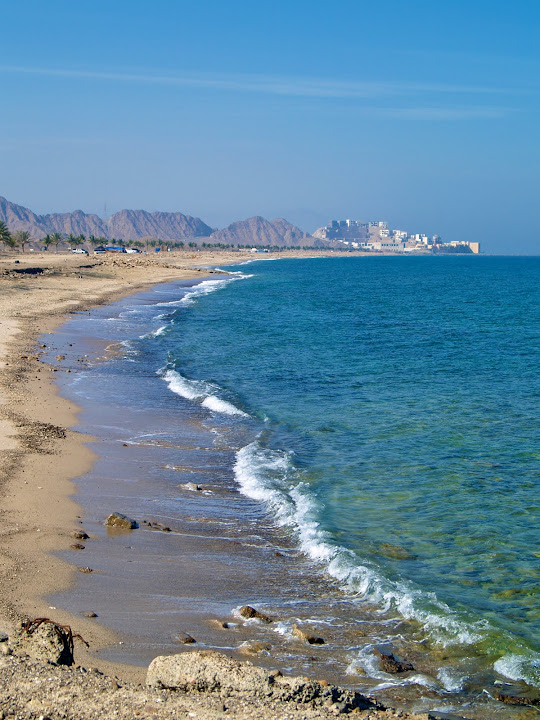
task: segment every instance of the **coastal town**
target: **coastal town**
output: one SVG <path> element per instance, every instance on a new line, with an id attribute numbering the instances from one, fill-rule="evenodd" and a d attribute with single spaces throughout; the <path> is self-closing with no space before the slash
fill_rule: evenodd
<path id="1" fill-rule="evenodd" d="M 333 220 L 327 225 L 315 231 L 312 236 L 322 241 L 331 242 L 353 250 L 407 253 L 429 252 L 436 253 L 467 253 L 480 254 L 480 243 L 460 241 L 443 242 L 439 235 L 428 236 L 420 233 L 410 234 L 404 230 L 389 228 L 388 223 L 384 221 L 363 222 L 358 220 L 347 219 L 345 220 Z"/>

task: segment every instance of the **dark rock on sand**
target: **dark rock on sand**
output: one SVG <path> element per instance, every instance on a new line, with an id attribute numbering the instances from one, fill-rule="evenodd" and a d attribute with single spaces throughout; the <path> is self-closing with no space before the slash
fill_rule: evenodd
<path id="1" fill-rule="evenodd" d="M 87 533 L 83 531 L 79 530 L 74 530 L 71 534 L 74 539 L 80 540 L 84 540 L 89 539 L 89 537 Z"/>
<path id="2" fill-rule="evenodd" d="M 182 633 L 177 636 L 178 640 L 184 644 L 194 644 L 198 641 L 195 641 L 197 640 L 187 633 Z"/>
<path id="3" fill-rule="evenodd" d="M 273 622 L 273 620 L 268 616 L 258 611 L 251 606 L 245 605 L 240 608 L 239 612 L 241 616 L 247 619 L 257 619 L 267 623 Z"/>
<path id="4" fill-rule="evenodd" d="M 321 645 L 326 643 L 323 638 L 309 633 L 303 630 L 294 624 L 292 628 L 292 634 L 303 642 L 305 642 L 311 645 Z"/>
<path id="5" fill-rule="evenodd" d="M 84 613 L 84 616 L 87 618 L 95 618 L 99 616 L 95 613 L 96 612 L 91 611 Z"/>
<path id="6" fill-rule="evenodd" d="M 84 550 L 85 548 L 85 546 L 79 543 L 77 543 L 70 545 L 70 547 L 73 550 Z"/>
<path id="7" fill-rule="evenodd" d="M 376 648 L 373 651 L 376 656 L 380 658 L 381 663 L 381 667 L 383 671 L 391 674 L 395 674 L 414 670 L 413 665 L 407 662 L 403 662 L 395 658 L 395 656 L 391 653 L 386 653 Z"/>
<path id="8" fill-rule="evenodd" d="M 134 529 L 138 528 L 138 523 L 134 520 L 121 513 L 115 512 L 110 514 L 105 521 L 105 526 L 126 529 Z"/>

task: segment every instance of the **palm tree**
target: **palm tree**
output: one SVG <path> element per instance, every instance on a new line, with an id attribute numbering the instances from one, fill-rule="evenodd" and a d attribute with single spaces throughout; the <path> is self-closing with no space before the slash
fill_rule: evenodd
<path id="1" fill-rule="evenodd" d="M 55 245 L 55 252 L 57 253 L 58 249 L 58 245 L 64 240 L 63 236 L 61 233 L 55 232 L 50 236 L 51 238 L 51 243 Z"/>
<path id="2" fill-rule="evenodd" d="M 15 232 L 13 236 L 14 244 L 21 247 L 23 254 L 25 250 L 25 245 L 31 240 L 30 232 L 21 230 Z"/>
<path id="3" fill-rule="evenodd" d="M 12 238 L 9 230 L 4 222 L 0 220 L 0 242 L 12 247 L 10 242 Z"/>

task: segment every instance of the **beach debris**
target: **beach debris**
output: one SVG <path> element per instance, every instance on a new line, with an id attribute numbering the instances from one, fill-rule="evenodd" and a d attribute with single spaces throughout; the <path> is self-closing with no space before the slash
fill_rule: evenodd
<path id="1" fill-rule="evenodd" d="M 167 526 L 155 521 L 151 521 L 143 520 L 142 523 L 144 525 L 148 528 L 152 530 L 164 532 L 171 532 L 171 527 Z"/>
<path id="2" fill-rule="evenodd" d="M 126 529 L 134 529 L 138 528 L 138 523 L 134 520 L 123 514 L 118 512 L 114 512 L 109 515 L 105 521 L 105 526 Z"/>
<path id="3" fill-rule="evenodd" d="M 80 530 L 76 530 L 71 532 L 71 534 L 74 539 L 83 540 L 89 539 L 89 535 L 85 532 Z"/>
<path id="4" fill-rule="evenodd" d="M 244 605 L 238 611 L 241 616 L 247 619 L 257 619 L 267 623 L 274 622 L 271 618 L 265 614 L 248 605 Z"/>
<path id="5" fill-rule="evenodd" d="M 292 629 L 292 635 L 304 642 L 305 642 L 311 645 L 321 645 L 325 644 L 325 640 L 323 638 L 309 633 L 300 628 L 297 624 L 293 624 Z"/>
<path id="6" fill-rule="evenodd" d="M 391 653 L 387 653 L 377 648 L 374 648 L 373 653 L 380 659 L 381 669 L 385 672 L 392 674 L 395 674 L 414 670 L 413 665 L 405 661 L 400 661 Z"/>
<path id="7" fill-rule="evenodd" d="M 71 627 L 67 625 L 61 625 L 48 618 L 42 617 L 29 620 L 22 623 L 21 630 L 10 639 L 10 649 L 16 654 L 25 653 L 31 657 L 58 665 L 73 665 L 74 640 L 78 639 L 88 647 L 88 643 L 78 634 L 73 634 Z"/>
<path id="8" fill-rule="evenodd" d="M 97 613 L 96 613 L 93 611 L 87 611 L 89 612 L 85 612 L 84 615 L 87 618 L 94 618 L 98 617 Z"/>
<path id="9" fill-rule="evenodd" d="M 63 355 L 57 355 L 56 358 L 57 361 L 61 361 L 65 360 L 65 356 Z"/>
<path id="10" fill-rule="evenodd" d="M 69 546 L 73 550 L 84 550 L 85 548 L 85 546 L 80 543 L 76 543 Z"/>
<path id="11" fill-rule="evenodd" d="M 339 712 L 349 712 L 355 709 L 385 709 L 382 705 L 369 699 L 357 692 L 322 683 L 303 677 L 285 677 L 278 671 L 270 671 L 254 666 L 248 662 L 240 662 L 214 651 L 205 650 L 186 652 L 170 656 L 159 656 L 153 660 L 148 669 L 146 683 L 152 688 L 205 692 L 214 692 L 232 696 L 239 693 L 248 696 L 318 706 L 326 706 L 339 704 Z"/>
<path id="12" fill-rule="evenodd" d="M 190 634 L 186 633 L 182 633 L 177 636 L 178 640 L 184 644 L 196 644 L 197 640 L 190 635 Z"/>
<path id="13" fill-rule="evenodd" d="M 237 649 L 240 653 L 248 655 L 270 654 L 271 649 L 271 645 L 258 642 L 249 642 L 247 641 L 240 644 Z"/>
<path id="14" fill-rule="evenodd" d="M 80 572 L 84 574 L 89 574 L 93 572 L 93 569 L 87 566 L 86 567 L 78 566 L 77 569 Z"/>

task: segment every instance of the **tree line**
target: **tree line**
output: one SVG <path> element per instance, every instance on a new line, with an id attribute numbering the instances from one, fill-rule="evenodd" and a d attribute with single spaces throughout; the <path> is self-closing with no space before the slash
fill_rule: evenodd
<path id="1" fill-rule="evenodd" d="M 40 241 L 46 250 L 52 245 L 57 253 L 59 245 L 68 244 L 72 249 L 86 244 L 94 248 L 101 246 L 108 246 L 133 247 L 140 250 L 144 249 L 148 252 L 149 248 L 180 249 L 188 248 L 192 250 L 199 248 L 221 250 L 232 250 L 251 249 L 255 245 L 200 242 L 163 241 L 148 237 L 133 241 L 126 241 L 122 239 L 99 237 L 92 235 L 87 237 L 83 234 L 63 233 L 56 232 L 47 235 Z M 5 223 L 0 220 L 0 243 L 10 249 L 20 248 L 24 253 L 26 248 L 33 240 L 29 231 L 22 230 L 11 232 Z M 326 249 L 316 246 L 296 246 L 256 245 L 257 249 L 277 252 L 281 250 L 308 250 L 312 251 Z"/>

